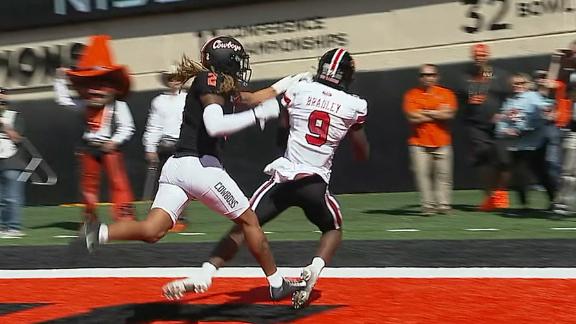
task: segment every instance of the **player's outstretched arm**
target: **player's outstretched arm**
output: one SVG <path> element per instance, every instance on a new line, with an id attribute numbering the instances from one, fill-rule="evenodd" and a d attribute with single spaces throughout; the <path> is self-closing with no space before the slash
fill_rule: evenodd
<path id="1" fill-rule="evenodd" d="M 254 92 L 240 92 L 241 101 L 241 105 L 249 107 L 253 107 L 268 99 L 275 98 L 277 95 L 275 91 L 272 87 L 268 87 Z"/>
<path id="2" fill-rule="evenodd" d="M 365 161 L 369 159 L 370 151 L 370 147 L 364 128 L 362 124 L 355 124 L 350 128 L 349 135 L 352 145 L 353 155 L 356 161 Z"/>
<path id="3" fill-rule="evenodd" d="M 278 117 L 279 113 L 279 107 L 277 101 L 273 99 L 265 101 L 254 108 L 250 110 L 232 114 L 224 114 L 222 107 L 223 99 L 220 95 L 207 94 L 201 97 L 201 101 L 204 106 L 203 120 L 208 134 L 213 137 L 220 137 L 229 135 L 253 125 L 259 124 L 262 129 L 266 121 Z"/>
<path id="4" fill-rule="evenodd" d="M 296 74 L 294 75 L 290 75 L 279 80 L 269 87 L 253 92 L 243 92 L 240 94 L 241 98 L 241 103 L 246 106 L 253 107 L 269 99 L 274 98 L 284 93 L 288 88 L 297 83 L 301 81 L 307 81 L 312 80 L 312 74 L 308 72 Z"/>

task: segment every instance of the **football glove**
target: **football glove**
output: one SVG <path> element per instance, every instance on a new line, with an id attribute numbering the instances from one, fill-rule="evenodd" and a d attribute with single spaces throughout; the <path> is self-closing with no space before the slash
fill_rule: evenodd
<path id="1" fill-rule="evenodd" d="M 273 119 L 278 118 L 280 113 L 280 109 L 277 100 L 274 98 L 265 101 L 260 104 L 253 109 L 254 115 L 258 124 L 263 131 L 267 121 Z"/>
<path id="2" fill-rule="evenodd" d="M 305 81 L 310 82 L 313 78 L 313 74 L 309 72 L 303 72 L 305 73 L 300 73 L 295 75 L 291 75 L 279 80 L 271 86 L 275 91 L 277 95 L 284 93 L 285 91 L 293 85 L 301 81 Z"/>

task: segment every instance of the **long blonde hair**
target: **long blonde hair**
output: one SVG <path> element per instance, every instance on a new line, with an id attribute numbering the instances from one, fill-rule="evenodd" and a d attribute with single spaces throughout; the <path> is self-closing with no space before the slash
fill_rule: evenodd
<path id="1" fill-rule="evenodd" d="M 183 54 L 180 62 L 177 66 L 176 74 L 175 72 L 173 79 L 182 83 L 183 85 L 192 78 L 196 76 L 201 72 L 206 71 L 217 72 L 212 69 L 208 69 L 201 64 L 191 59 L 184 54 Z M 223 77 L 223 83 L 222 81 L 218 90 L 218 94 L 228 94 L 232 93 L 237 92 L 237 83 L 234 77 L 224 73 L 220 73 Z"/>

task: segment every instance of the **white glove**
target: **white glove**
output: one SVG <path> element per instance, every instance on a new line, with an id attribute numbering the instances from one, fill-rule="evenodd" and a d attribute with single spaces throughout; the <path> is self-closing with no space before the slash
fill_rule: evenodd
<path id="1" fill-rule="evenodd" d="M 264 130 L 265 125 L 267 121 L 273 119 L 278 118 L 280 111 L 279 105 L 276 99 L 272 98 L 265 101 L 261 103 L 253 109 L 254 114 L 261 129 Z"/>
<path id="2" fill-rule="evenodd" d="M 305 81 L 310 82 L 313 78 L 313 74 L 309 72 L 303 72 L 305 73 L 300 73 L 295 75 L 291 75 L 284 78 L 271 85 L 271 87 L 275 90 L 276 94 L 280 94 L 283 93 L 289 88 L 293 85 L 301 81 Z"/>

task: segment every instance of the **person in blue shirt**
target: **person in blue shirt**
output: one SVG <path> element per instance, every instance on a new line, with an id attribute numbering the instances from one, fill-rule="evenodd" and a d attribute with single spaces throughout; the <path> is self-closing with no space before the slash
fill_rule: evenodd
<path id="1" fill-rule="evenodd" d="M 547 171 L 546 154 L 546 143 L 545 120 L 544 115 L 551 102 L 532 89 L 531 78 L 525 73 L 516 73 L 510 78 L 513 94 L 504 101 L 499 113 L 495 116 L 496 126 L 496 135 L 502 145 L 501 146 L 509 158 L 509 167 L 504 177 L 509 179 L 512 164 L 517 172 L 518 191 L 522 207 L 528 207 L 526 192 L 531 176 L 527 173 L 531 171 L 538 181 L 546 190 L 550 203 L 553 202 L 556 191 L 556 183 Z"/>

